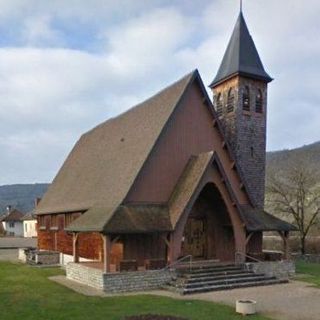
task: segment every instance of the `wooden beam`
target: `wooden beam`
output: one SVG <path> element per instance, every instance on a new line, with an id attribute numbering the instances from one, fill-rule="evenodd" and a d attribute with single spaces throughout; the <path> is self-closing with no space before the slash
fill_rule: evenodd
<path id="1" fill-rule="evenodd" d="M 75 233 L 71 234 L 73 235 L 73 242 L 72 240 L 73 246 L 73 262 L 77 263 L 79 262 L 78 249 L 78 236 L 79 234 L 75 232 Z"/>
<path id="2" fill-rule="evenodd" d="M 111 250 L 112 244 L 109 235 L 101 234 L 101 236 L 103 240 L 103 255 L 104 265 L 103 269 L 104 273 L 106 273 L 110 272 L 110 266 Z"/>
<path id="3" fill-rule="evenodd" d="M 246 238 L 246 246 L 247 246 L 254 233 L 255 232 L 253 232 L 249 233 L 249 234 Z"/>
<path id="4" fill-rule="evenodd" d="M 169 239 L 168 241 L 167 236 L 162 236 L 162 238 L 166 244 L 168 248 L 170 248 L 170 244 L 171 246 Z"/>
<path id="5" fill-rule="evenodd" d="M 120 236 L 117 236 L 112 240 L 111 245 L 115 244 L 120 238 L 122 236 L 118 235 Z"/>

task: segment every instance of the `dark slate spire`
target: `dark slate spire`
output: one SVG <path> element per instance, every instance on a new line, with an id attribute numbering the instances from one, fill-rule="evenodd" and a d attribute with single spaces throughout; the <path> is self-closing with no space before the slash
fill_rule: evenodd
<path id="1" fill-rule="evenodd" d="M 253 40 L 250 34 L 243 16 L 242 11 L 241 11 L 238 18 L 226 51 L 218 72 L 215 78 L 210 85 L 211 88 L 223 81 L 232 76 L 237 75 L 247 76 L 248 77 L 269 82 L 273 80 L 265 71 Z"/>

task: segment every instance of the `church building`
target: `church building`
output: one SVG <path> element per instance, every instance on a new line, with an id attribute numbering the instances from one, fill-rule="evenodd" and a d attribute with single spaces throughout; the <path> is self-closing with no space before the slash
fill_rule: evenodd
<path id="1" fill-rule="evenodd" d="M 262 245 L 264 231 L 277 231 L 284 240 L 284 259 L 288 254 L 287 238 L 294 227 L 264 211 L 266 146 L 267 88 L 272 79 L 265 70 L 241 12 L 238 18 L 218 72 L 209 86 L 212 91 L 213 104 L 198 71 L 193 71 L 140 104 L 120 115 L 104 122 L 81 136 L 59 171 L 52 184 L 36 209 L 38 220 L 38 249 L 58 251 L 69 261 L 100 261 L 105 273 L 127 270 L 143 270 L 166 267 L 188 256 L 195 260 L 225 263 L 243 262 L 250 257 L 263 260 L 264 256 Z"/>

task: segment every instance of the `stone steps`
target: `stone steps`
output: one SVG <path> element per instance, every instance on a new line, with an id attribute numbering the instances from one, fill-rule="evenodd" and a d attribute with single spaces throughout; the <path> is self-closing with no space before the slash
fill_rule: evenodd
<path id="1" fill-rule="evenodd" d="M 199 293 L 203 293 L 213 291 L 228 290 L 232 289 L 249 287 L 260 286 L 272 285 L 286 283 L 288 282 L 288 280 L 270 279 L 272 280 L 267 280 L 252 282 L 243 282 L 231 284 L 225 284 L 209 286 L 204 286 L 200 288 L 195 288 L 189 289 L 191 288 L 183 289 L 183 290 L 179 292 L 184 295 L 191 294 Z"/>
<path id="2" fill-rule="evenodd" d="M 180 269 L 177 270 L 177 276 L 166 288 L 166 289 L 184 294 L 190 294 L 213 291 L 230 289 L 243 287 L 272 285 L 273 284 L 288 282 L 285 280 L 280 280 L 274 277 L 267 276 L 264 274 L 245 270 L 242 266 L 227 264 L 223 265 L 214 265 L 198 266 L 191 269 L 190 268 Z"/>

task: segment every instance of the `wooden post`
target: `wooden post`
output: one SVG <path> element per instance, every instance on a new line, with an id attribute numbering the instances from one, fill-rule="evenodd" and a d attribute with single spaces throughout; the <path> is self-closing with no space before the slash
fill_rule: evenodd
<path id="1" fill-rule="evenodd" d="M 110 265 L 111 251 L 112 243 L 109 235 L 101 234 L 101 236 L 103 240 L 103 250 L 104 266 L 103 271 L 104 269 L 104 273 L 106 273 L 110 272 Z"/>
<path id="2" fill-rule="evenodd" d="M 290 254 L 291 256 L 290 252 L 289 237 L 289 232 L 287 231 L 285 232 L 284 233 L 284 257 L 286 260 L 290 260 Z"/>
<path id="3" fill-rule="evenodd" d="M 289 237 L 289 233 L 288 231 L 282 232 L 280 231 L 278 232 L 281 237 L 283 241 L 283 246 L 284 258 L 285 260 L 289 260 L 290 258 L 290 254 Z"/>
<path id="4" fill-rule="evenodd" d="M 73 262 L 77 263 L 79 262 L 78 249 L 78 233 L 73 233 Z"/>

